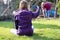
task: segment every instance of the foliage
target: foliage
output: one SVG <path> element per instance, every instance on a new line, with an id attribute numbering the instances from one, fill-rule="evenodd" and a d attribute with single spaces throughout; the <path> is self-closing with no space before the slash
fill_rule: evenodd
<path id="1" fill-rule="evenodd" d="M 4 16 L 0 16 L 0 21 L 4 21 L 13 20 L 15 18 L 11 15 L 6 15 L 8 16 L 2 15 Z"/>
<path id="2" fill-rule="evenodd" d="M 58 5 L 58 12 L 60 15 L 60 0 L 57 5 Z"/>
<path id="3" fill-rule="evenodd" d="M 15 0 L 15 8 L 18 9 L 19 8 L 19 4 L 20 0 Z"/>
<path id="4" fill-rule="evenodd" d="M 46 1 L 53 2 L 54 2 L 54 0 L 48 0 Z"/>

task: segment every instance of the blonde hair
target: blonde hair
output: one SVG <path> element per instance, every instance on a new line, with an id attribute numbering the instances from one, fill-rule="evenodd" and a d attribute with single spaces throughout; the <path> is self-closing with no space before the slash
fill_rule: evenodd
<path id="1" fill-rule="evenodd" d="M 20 0 L 19 7 L 20 11 L 22 9 L 28 9 L 28 5 L 27 1 L 23 0 L 21 2 Z"/>

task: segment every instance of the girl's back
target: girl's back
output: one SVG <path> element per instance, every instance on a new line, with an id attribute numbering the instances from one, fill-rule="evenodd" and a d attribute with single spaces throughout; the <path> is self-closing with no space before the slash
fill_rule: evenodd
<path id="1" fill-rule="evenodd" d="M 17 34 L 20 34 L 25 35 L 23 34 L 28 35 L 32 35 L 33 33 L 31 19 L 32 21 L 32 13 L 29 11 L 23 10 L 18 14 L 20 15 L 16 15 L 15 19 L 19 20 L 18 21 L 18 29 L 19 33 Z"/>
<path id="2" fill-rule="evenodd" d="M 27 23 L 27 25 L 31 23 L 32 17 L 32 13 L 29 11 L 23 10 L 19 13 L 18 18 L 20 24 L 18 25 L 22 24 L 24 27 Z M 24 26 L 24 24 L 25 24 L 25 25 Z"/>

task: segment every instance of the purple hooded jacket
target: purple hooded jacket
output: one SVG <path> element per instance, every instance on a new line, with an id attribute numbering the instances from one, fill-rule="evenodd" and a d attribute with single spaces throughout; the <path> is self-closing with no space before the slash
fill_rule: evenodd
<path id="1" fill-rule="evenodd" d="M 30 36 L 33 35 L 32 22 L 32 18 L 37 18 L 40 12 L 40 9 L 39 9 L 35 12 L 34 13 L 31 11 L 26 10 L 22 9 L 24 10 L 20 10 L 16 13 L 15 18 L 15 26 L 17 30 L 17 34 L 20 35 L 26 35 Z"/>

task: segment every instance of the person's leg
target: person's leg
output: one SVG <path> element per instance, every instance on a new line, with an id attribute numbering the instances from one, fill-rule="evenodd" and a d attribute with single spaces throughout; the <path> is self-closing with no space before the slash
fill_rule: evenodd
<path id="1" fill-rule="evenodd" d="M 46 13 L 46 17 L 48 17 L 48 11 L 46 11 L 45 15 Z"/>
<path id="2" fill-rule="evenodd" d="M 51 14 L 50 10 L 47 10 L 47 17 L 50 18 L 50 14 Z"/>
<path id="3" fill-rule="evenodd" d="M 50 16 L 50 11 L 48 9 L 48 19 Z"/>

